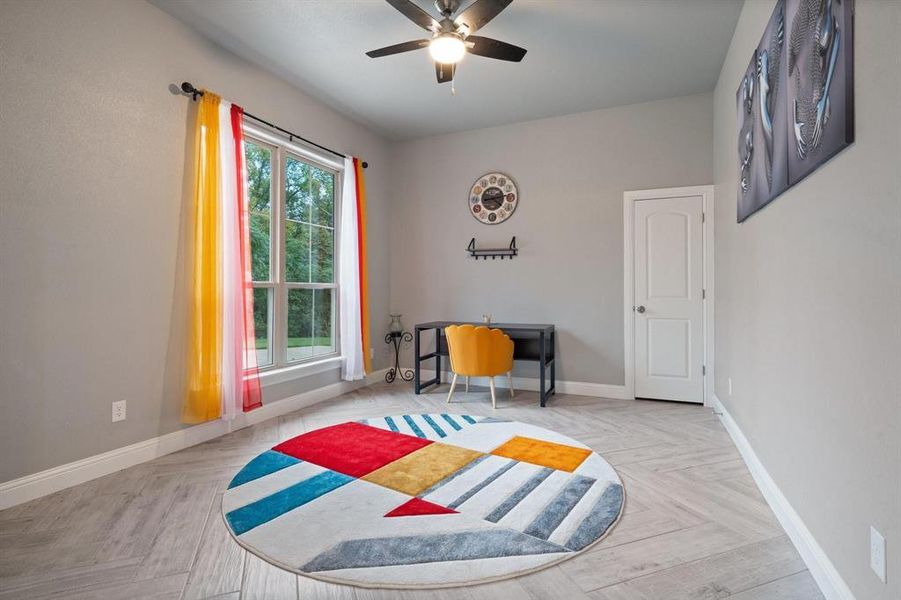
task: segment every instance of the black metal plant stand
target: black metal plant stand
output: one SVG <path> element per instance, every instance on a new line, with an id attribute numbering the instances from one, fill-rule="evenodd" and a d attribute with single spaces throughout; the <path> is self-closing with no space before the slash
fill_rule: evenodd
<path id="1" fill-rule="evenodd" d="M 409 343 L 413 341 L 413 335 L 409 332 L 390 332 L 385 337 L 385 344 L 393 344 L 395 352 L 395 365 L 389 369 L 385 376 L 386 383 L 393 383 L 398 375 L 403 381 L 408 382 L 412 381 L 414 377 L 414 372 L 410 369 L 401 369 L 399 365 L 399 351 L 401 343 Z"/>

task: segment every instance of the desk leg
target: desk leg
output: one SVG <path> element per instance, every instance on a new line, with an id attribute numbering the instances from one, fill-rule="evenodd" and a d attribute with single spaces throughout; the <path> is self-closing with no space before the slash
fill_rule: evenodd
<path id="1" fill-rule="evenodd" d="M 421 393 L 421 388 L 420 381 L 421 383 L 420 370 L 420 336 L 421 330 L 417 327 L 414 334 L 414 393 L 418 395 Z"/>
<path id="2" fill-rule="evenodd" d="M 540 352 L 539 350 L 540 376 L 540 385 L 539 390 L 540 406 L 544 408 L 546 401 L 546 397 L 545 393 L 546 385 L 545 379 L 546 365 L 546 358 L 545 335 L 543 331 L 539 335 Z"/>
<path id="3" fill-rule="evenodd" d="M 436 355 L 435 359 L 436 377 L 436 385 L 441 385 L 442 375 L 441 362 L 440 347 L 440 343 L 441 329 L 436 327 L 435 332 L 435 351 Z"/>
<path id="4" fill-rule="evenodd" d="M 550 344 L 553 356 L 551 367 L 551 374 L 550 372 L 552 394 L 555 395 L 556 393 L 556 380 L 555 376 L 556 364 L 555 331 L 550 334 Z"/>

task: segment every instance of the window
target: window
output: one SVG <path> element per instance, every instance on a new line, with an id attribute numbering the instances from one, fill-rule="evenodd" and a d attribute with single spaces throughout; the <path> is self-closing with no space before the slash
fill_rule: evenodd
<path id="1" fill-rule="evenodd" d="M 257 362 L 260 368 L 284 367 L 337 354 L 336 331 L 336 205 L 337 171 L 300 155 L 283 146 L 248 137 L 245 141 L 250 228 Z"/>

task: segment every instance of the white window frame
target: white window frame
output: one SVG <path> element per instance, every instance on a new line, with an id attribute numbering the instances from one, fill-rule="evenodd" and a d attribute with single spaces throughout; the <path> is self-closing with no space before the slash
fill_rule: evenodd
<path id="1" fill-rule="evenodd" d="M 270 150 L 270 240 L 269 281 L 253 281 L 253 288 L 271 289 L 268 328 L 272 363 L 264 366 L 258 366 L 261 380 L 266 384 L 273 384 L 339 367 L 342 362 L 339 329 L 339 262 L 340 211 L 343 186 L 344 163 L 282 138 L 245 121 L 244 128 L 247 141 Z M 285 251 L 286 231 L 285 188 L 284 173 L 288 156 L 334 174 L 333 245 L 333 283 L 295 283 L 286 281 L 286 260 Z M 288 362 L 287 355 L 287 332 L 288 292 L 292 289 L 333 289 L 332 328 L 335 344 L 335 351 Z"/>

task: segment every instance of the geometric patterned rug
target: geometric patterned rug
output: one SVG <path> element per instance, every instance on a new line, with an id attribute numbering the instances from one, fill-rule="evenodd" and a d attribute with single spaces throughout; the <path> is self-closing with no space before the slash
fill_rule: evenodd
<path id="1" fill-rule="evenodd" d="M 253 459 L 236 474 L 223 498 L 223 515 L 229 531 L 244 548 L 279 567 L 321 580 L 364 587 L 431 588 L 463 586 L 518 576 L 571 558 L 602 538 L 618 520 L 624 504 L 624 487 L 612 467 L 596 453 L 575 440 L 544 428 L 497 418 L 450 414 L 419 414 L 372 418 L 313 430 L 279 444 Z"/>

